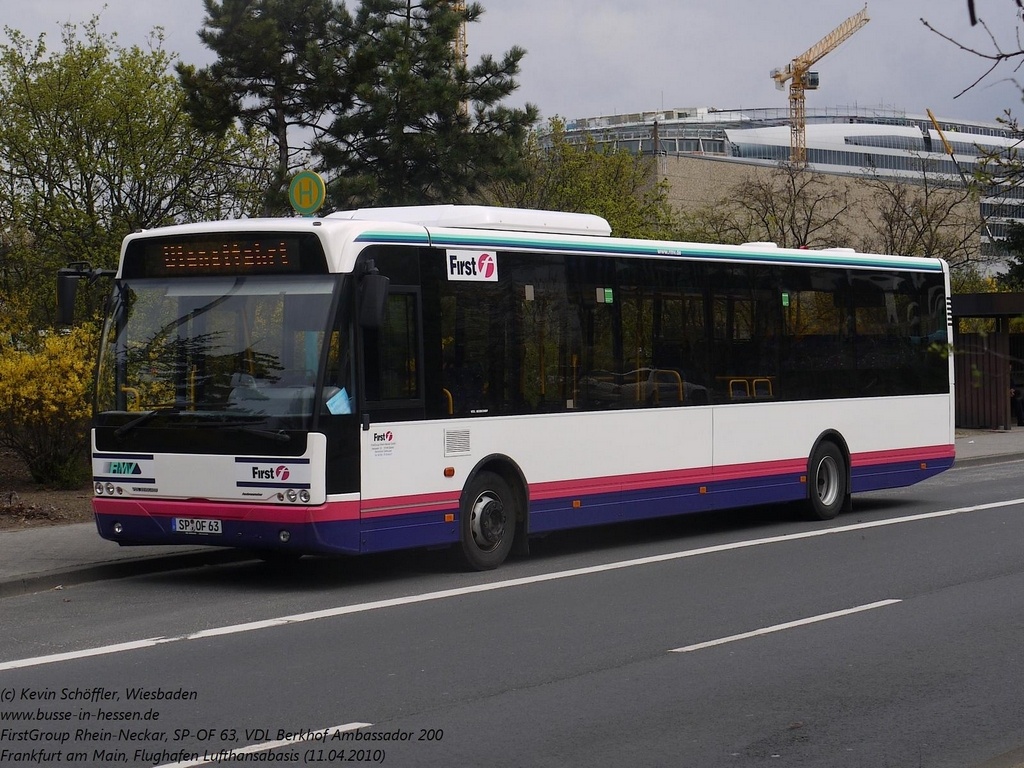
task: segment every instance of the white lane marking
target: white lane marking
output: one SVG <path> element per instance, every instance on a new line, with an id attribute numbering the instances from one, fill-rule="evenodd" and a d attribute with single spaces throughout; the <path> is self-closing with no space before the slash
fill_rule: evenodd
<path id="1" fill-rule="evenodd" d="M 351 731 L 373 725 L 369 723 L 354 722 L 323 729 L 317 731 L 301 732 L 301 736 L 293 739 L 276 740 L 237 748 L 227 748 L 226 751 L 235 755 L 256 753 L 294 744 L 326 737 L 335 732 Z M 194 760 L 162 764 L 155 768 L 190 768 L 215 762 L 222 762 L 227 758 L 218 751 L 203 758 Z"/>
<path id="2" fill-rule="evenodd" d="M 562 571 L 364 603 L 337 607 L 265 620 L 214 628 L 180 636 L 154 638 L 51 655 L 0 662 L 0 672 L 155 646 L 167 643 L 196 640 L 365 612 L 541 583 L 735 550 L 863 530 L 1019 505 L 1024 505 L 1024 498 L 1016 499 L 837 527 L 736 542 Z"/>
<path id="3" fill-rule="evenodd" d="M 123 643 L 37 657 L 0 663 L 0 671 L 25 667 L 42 665 L 84 658 L 152 647 L 163 642 L 172 642 L 175 638 L 152 638 Z"/>
<path id="4" fill-rule="evenodd" d="M 901 602 L 899 599 L 888 599 L 851 608 L 775 625 L 735 635 L 677 648 L 669 650 L 672 653 L 685 653 L 781 631 L 797 627 L 828 620 Z"/>

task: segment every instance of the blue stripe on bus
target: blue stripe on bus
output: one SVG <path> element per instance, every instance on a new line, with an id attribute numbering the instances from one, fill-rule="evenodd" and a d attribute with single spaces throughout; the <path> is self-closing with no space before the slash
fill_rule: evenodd
<path id="1" fill-rule="evenodd" d="M 807 498 L 807 485 L 801 481 L 802 473 L 786 473 L 715 482 L 696 483 L 623 492 L 550 498 L 531 502 L 530 533 L 539 533 L 618 522 L 626 522 L 698 512 L 798 501 Z M 443 523 L 443 512 L 398 515 L 363 521 L 363 552 L 369 552 L 458 542 L 458 523 Z M 929 460 L 925 470 L 917 460 L 855 467 L 851 470 L 851 488 L 854 493 L 909 485 L 942 472 L 952 466 L 953 458 Z"/>
<path id="2" fill-rule="evenodd" d="M 459 509 L 452 508 L 368 518 L 314 522 L 258 521 L 223 519 L 221 536 L 172 534 L 170 515 L 96 514 L 97 523 L 104 538 L 133 543 L 165 542 L 172 538 L 183 542 L 257 549 L 289 550 L 335 554 L 353 554 L 452 544 L 459 541 Z M 798 471 L 772 475 L 761 475 L 714 482 L 704 482 L 586 495 L 569 495 L 532 501 L 529 527 L 531 534 L 618 522 L 625 522 L 730 508 L 748 507 L 806 499 L 807 487 Z M 853 493 L 906 486 L 940 473 L 953 465 L 952 457 L 922 461 L 914 460 L 856 466 L 851 469 L 851 489 Z M 285 528 L 292 534 L 287 546 L 280 545 L 279 532 Z M 122 524 L 122 533 L 114 534 L 111 527 L 115 521 Z M 202 516 L 195 510 L 185 514 L 181 516 Z M 445 521 L 445 514 L 455 515 L 453 521 Z"/>
<path id="3" fill-rule="evenodd" d="M 234 459 L 235 463 L 258 463 L 263 464 L 270 463 L 293 464 L 310 464 L 311 460 L 309 458 L 295 457 L 264 456 L 262 457 L 251 457 L 239 456 Z"/>
<path id="4" fill-rule="evenodd" d="M 235 485 L 241 488 L 255 488 L 278 489 L 312 489 L 311 483 L 296 483 L 274 482 L 237 481 Z"/>
<path id="5" fill-rule="evenodd" d="M 183 534 L 172 531 L 174 516 L 96 513 L 96 522 L 101 537 L 131 545 L 166 543 L 197 544 L 245 549 L 284 552 L 336 554 L 359 554 L 361 537 L 359 520 L 329 522 L 320 524 L 222 519 L 222 534 Z M 291 534 L 286 546 L 281 543 L 279 533 L 285 529 Z M 181 517 L 202 517 L 198 510 L 183 511 Z M 120 524 L 121 530 L 115 534 L 113 527 L 115 523 Z"/>

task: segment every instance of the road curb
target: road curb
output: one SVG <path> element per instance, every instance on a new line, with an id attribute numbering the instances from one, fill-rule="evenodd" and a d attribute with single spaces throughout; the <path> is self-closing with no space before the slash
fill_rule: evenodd
<path id="1" fill-rule="evenodd" d="M 1010 463 L 1024 460 L 1024 454 L 992 454 L 994 455 L 967 457 L 968 458 L 956 458 L 953 465 L 954 468 L 983 464 Z"/>
<path id="2" fill-rule="evenodd" d="M 253 560 L 251 552 L 229 549 L 204 552 L 162 555 L 104 563 L 96 563 L 83 566 L 17 577 L 0 582 L 0 599 L 53 590 L 93 582 L 213 565 L 220 565 Z"/>

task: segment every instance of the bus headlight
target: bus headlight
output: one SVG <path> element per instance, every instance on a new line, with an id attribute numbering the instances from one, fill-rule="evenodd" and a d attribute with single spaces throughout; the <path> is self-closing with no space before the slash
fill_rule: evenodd
<path id="1" fill-rule="evenodd" d="M 294 503 L 298 498 L 297 492 L 293 489 L 288 489 L 286 492 L 286 497 L 288 501 Z"/>
<path id="2" fill-rule="evenodd" d="M 309 491 L 304 489 L 299 492 L 299 498 L 302 503 L 309 503 L 311 498 Z"/>

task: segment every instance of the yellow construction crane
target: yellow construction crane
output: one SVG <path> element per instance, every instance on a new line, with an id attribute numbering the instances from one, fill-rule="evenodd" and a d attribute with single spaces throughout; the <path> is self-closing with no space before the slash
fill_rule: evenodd
<path id="1" fill-rule="evenodd" d="M 810 71 L 810 67 L 845 41 L 869 21 L 866 3 L 862 10 L 849 18 L 805 52 L 793 60 L 783 68 L 772 70 L 770 74 L 779 90 L 783 90 L 786 82 L 789 81 L 789 104 L 791 135 L 790 163 L 801 168 L 806 165 L 806 134 L 805 91 L 817 89 L 819 85 L 818 74 Z"/>
<path id="2" fill-rule="evenodd" d="M 966 190 L 972 188 L 972 181 L 970 181 L 960 165 L 955 156 L 954 149 L 946 137 L 937 119 L 930 108 L 926 108 L 926 112 L 942 144 L 945 151 L 949 156 L 961 179 L 963 185 Z M 988 238 L 988 243 L 995 243 L 996 239 L 992 232 L 987 219 L 983 218 L 984 235 Z"/>

